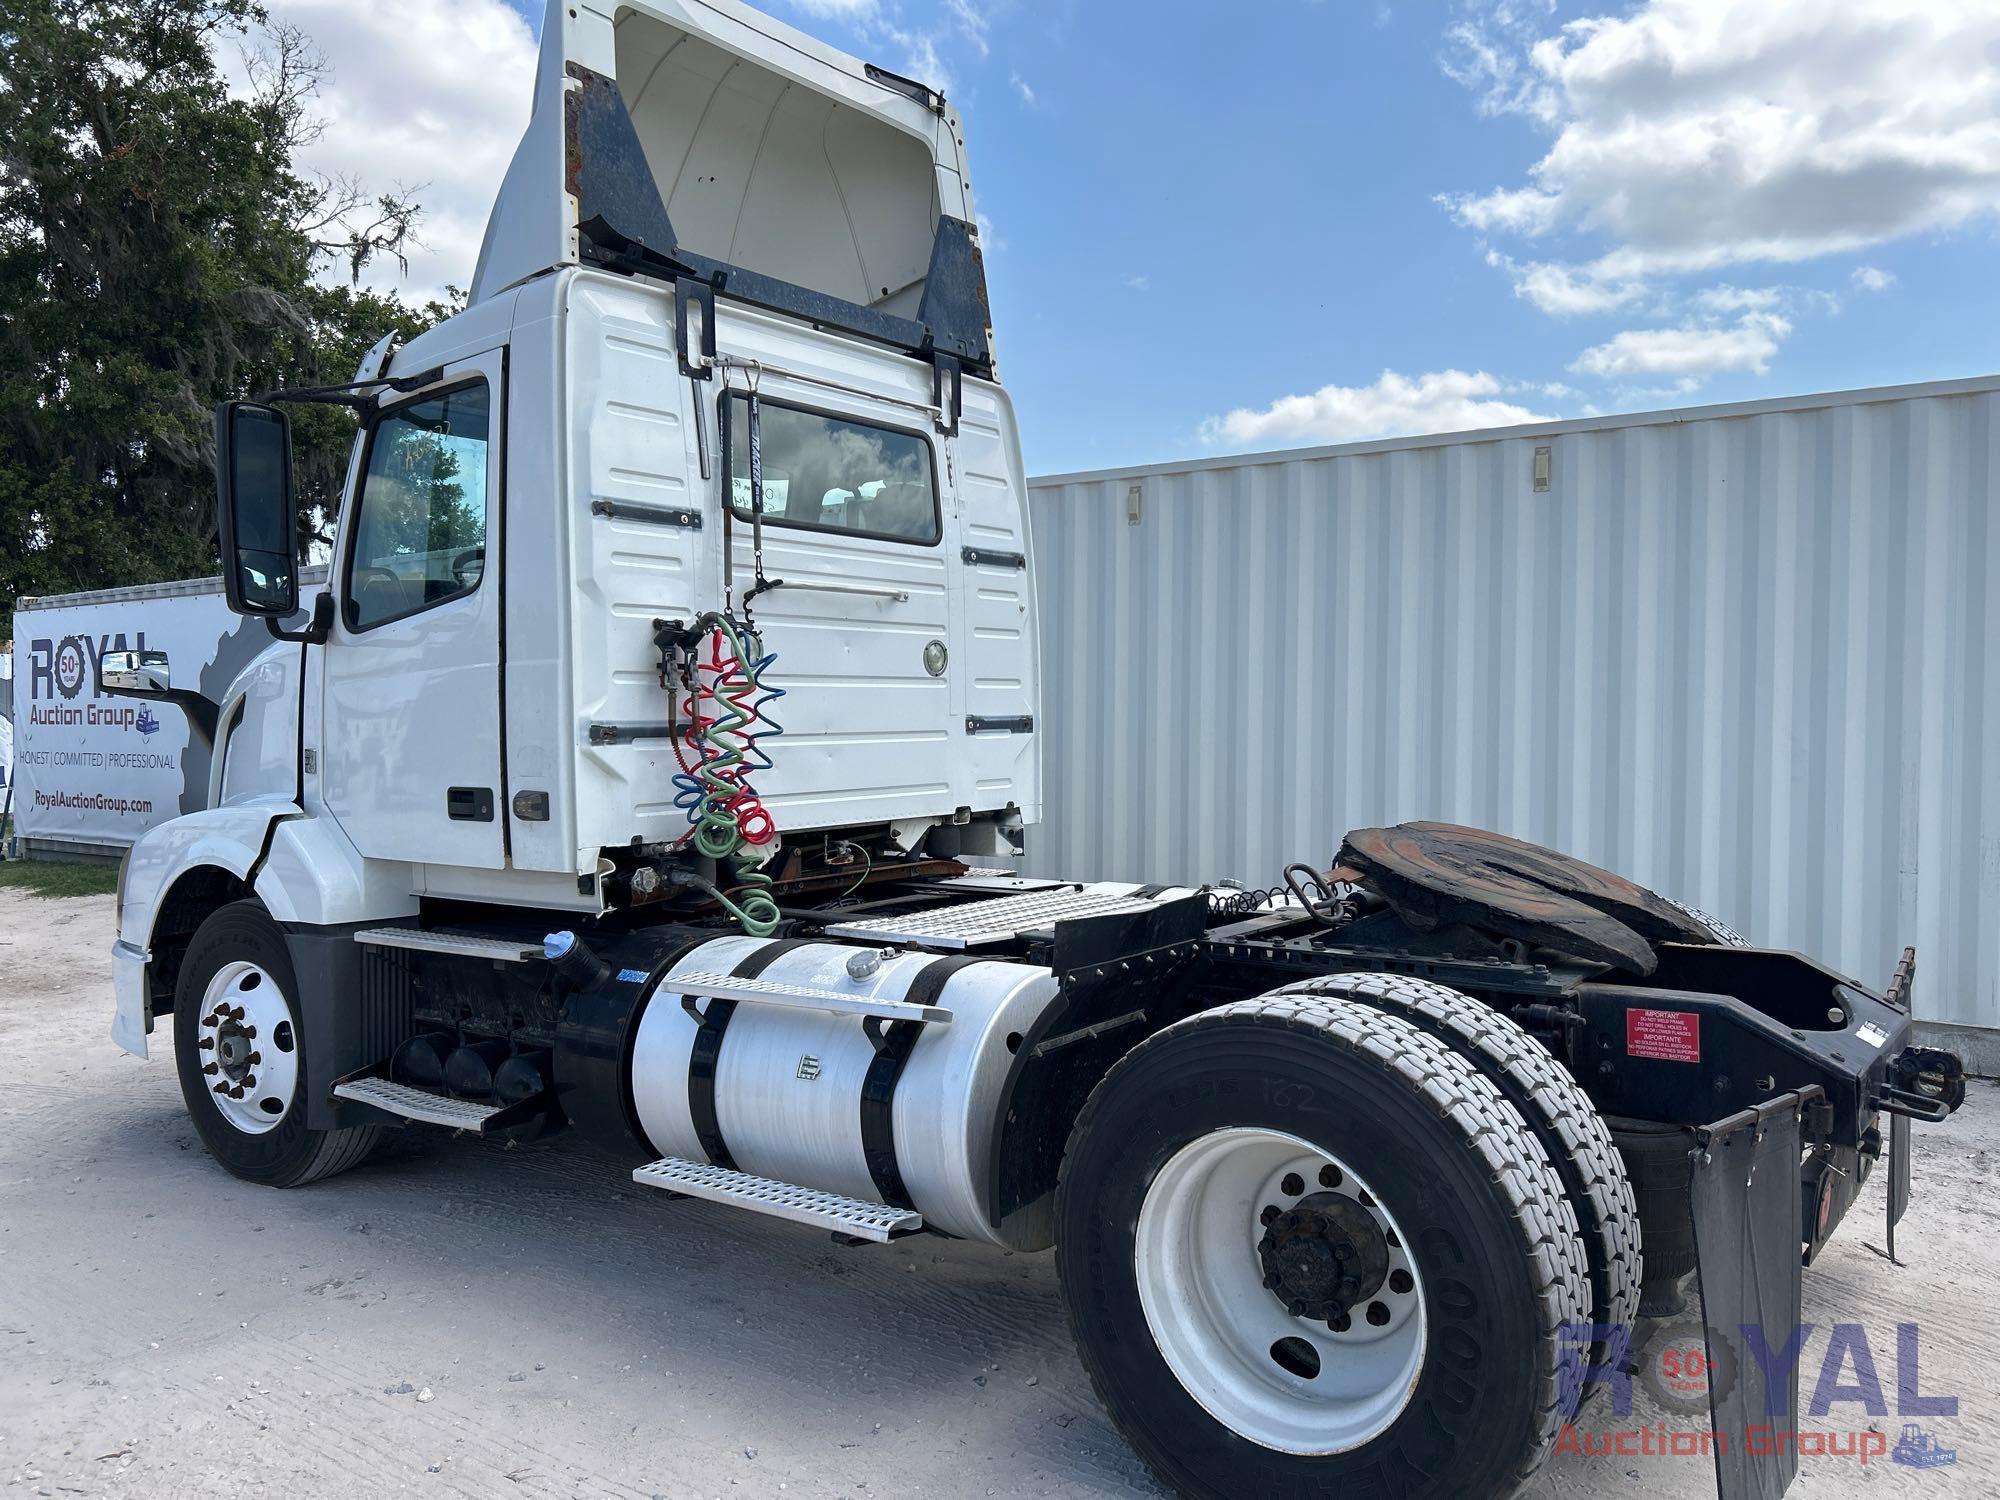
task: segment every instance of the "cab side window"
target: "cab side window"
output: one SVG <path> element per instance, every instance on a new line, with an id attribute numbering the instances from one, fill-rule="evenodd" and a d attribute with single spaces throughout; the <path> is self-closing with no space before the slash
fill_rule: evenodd
<path id="1" fill-rule="evenodd" d="M 354 523 L 343 592 L 345 623 L 351 631 L 364 631 L 473 592 L 483 575 L 487 529 L 487 466 L 490 396 L 485 382 L 477 381 L 394 408 L 376 420 L 370 433 L 366 468 Z"/>

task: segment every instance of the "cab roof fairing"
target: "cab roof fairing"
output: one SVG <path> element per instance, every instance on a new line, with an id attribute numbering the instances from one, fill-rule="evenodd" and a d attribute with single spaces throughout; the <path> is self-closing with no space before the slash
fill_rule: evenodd
<path id="1" fill-rule="evenodd" d="M 661 0 L 613 5 L 551 0 L 544 23 L 531 118 L 491 212 L 469 299 L 473 303 L 555 267 L 593 262 L 668 276 L 690 275 L 741 299 L 828 323 L 913 352 L 950 354 L 976 369 L 991 366 L 990 323 L 959 121 L 943 102 L 731 0 Z"/>

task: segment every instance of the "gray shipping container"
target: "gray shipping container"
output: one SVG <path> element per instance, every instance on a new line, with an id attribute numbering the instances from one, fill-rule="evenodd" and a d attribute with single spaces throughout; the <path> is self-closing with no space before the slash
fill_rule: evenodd
<path id="1" fill-rule="evenodd" d="M 1879 987 L 1907 942 L 1919 946 L 1918 1012 L 1932 1022 L 2000 1026 L 2000 377 L 1071 474 L 1030 481 L 1045 655 L 1045 825 L 1030 836 L 1037 871 L 1101 878 L 1274 881 L 1288 860 L 1327 864 L 1344 829 L 1422 817 L 1477 824 L 1561 848 L 1713 912 L 1757 942 L 1806 950 Z"/>

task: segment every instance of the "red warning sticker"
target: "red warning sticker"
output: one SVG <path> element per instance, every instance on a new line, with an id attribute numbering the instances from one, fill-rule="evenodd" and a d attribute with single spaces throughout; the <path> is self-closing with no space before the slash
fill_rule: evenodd
<path id="1" fill-rule="evenodd" d="M 1627 1012 L 1627 1052 L 1629 1056 L 1676 1062 L 1697 1063 L 1701 1060 L 1699 1014 L 1691 1012 L 1644 1009 L 1633 1009 Z"/>

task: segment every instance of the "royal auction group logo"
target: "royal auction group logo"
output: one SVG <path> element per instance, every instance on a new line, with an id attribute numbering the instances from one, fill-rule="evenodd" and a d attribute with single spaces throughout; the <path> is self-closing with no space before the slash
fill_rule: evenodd
<path id="1" fill-rule="evenodd" d="M 1711 1459 L 1718 1453 L 1848 1458 L 1864 1465 L 1883 1458 L 1910 1468 L 1934 1468 L 1956 1463 L 1956 1450 L 1944 1445 L 1917 1419 L 1956 1418 L 1960 1399 L 1921 1390 L 1921 1334 L 1916 1323 L 1895 1324 L 1893 1365 L 1879 1362 L 1866 1328 L 1858 1323 L 1833 1323 L 1815 1361 L 1809 1354 L 1817 1328 L 1809 1323 L 1777 1333 L 1752 1323 L 1721 1330 L 1688 1317 L 1659 1326 L 1636 1347 L 1629 1327 L 1578 1326 L 1565 1329 L 1562 1376 L 1563 1425 L 1556 1451 L 1589 1456 L 1681 1456 Z M 1582 1420 L 1584 1394 L 1594 1385 L 1610 1386 L 1610 1409 L 1588 1426 Z M 1643 1388 L 1668 1421 L 1635 1422 L 1635 1386 Z M 1607 1353 L 1603 1364 L 1588 1364 L 1592 1347 L 1601 1344 Z M 1901 1418 L 1900 1436 L 1887 1420 Z"/>
<path id="2" fill-rule="evenodd" d="M 158 719 L 148 710 L 137 710 L 122 702 L 108 705 L 98 701 L 95 689 L 98 664 L 107 652 L 147 649 L 144 631 L 140 631 L 133 645 L 124 633 L 108 633 L 95 637 L 80 633 L 57 638 L 39 638 L 29 641 L 28 674 L 29 724 L 42 727 L 125 727 L 147 736 L 159 729 Z M 87 696 L 91 701 L 81 704 L 70 701 Z"/>

